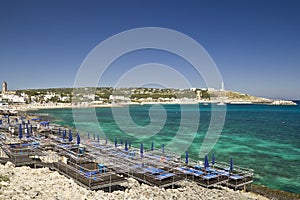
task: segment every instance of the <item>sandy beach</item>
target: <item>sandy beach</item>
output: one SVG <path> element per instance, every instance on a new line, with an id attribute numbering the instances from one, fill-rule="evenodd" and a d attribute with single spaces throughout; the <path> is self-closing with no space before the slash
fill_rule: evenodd
<path id="1" fill-rule="evenodd" d="M 16 200 L 33 199 L 46 199 L 50 200 L 55 199 L 63 200 L 76 199 L 88 199 L 86 200 L 99 199 L 107 200 L 114 199 L 125 199 L 138 200 L 142 199 L 146 200 L 151 199 L 155 199 L 159 200 L 166 199 L 193 199 L 197 200 L 202 199 L 226 199 L 230 200 L 234 199 L 239 200 L 245 199 L 254 200 L 254 199 L 265 200 L 266 198 L 252 193 L 240 191 L 233 191 L 232 189 L 224 188 L 207 189 L 191 182 L 183 181 L 179 183 L 180 187 L 176 189 L 161 189 L 142 184 L 131 178 L 128 179 L 128 183 L 123 183 L 124 189 L 122 190 L 116 190 L 111 193 L 106 192 L 102 190 L 95 191 L 91 191 L 84 188 L 75 183 L 74 181 L 63 176 L 58 173 L 47 168 L 32 169 L 28 167 L 16 167 L 11 163 L 9 162 L 4 165 L 0 165 L 0 177 L 8 177 L 9 180 L 0 179 L 0 199 L 12 199 Z"/>

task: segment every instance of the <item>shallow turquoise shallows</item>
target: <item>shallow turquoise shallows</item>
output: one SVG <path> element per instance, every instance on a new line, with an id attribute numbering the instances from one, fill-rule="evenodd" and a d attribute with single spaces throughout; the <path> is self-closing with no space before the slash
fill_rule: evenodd
<path id="1" fill-rule="evenodd" d="M 239 166 L 251 168 L 255 170 L 255 184 L 264 185 L 270 188 L 283 190 L 300 194 L 300 101 L 297 106 L 281 106 L 259 105 L 233 105 L 221 106 L 217 109 L 226 109 L 226 118 L 222 133 L 217 143 L 209 155 L 214 152 L 217 161 L 222 161 L 229 162 L 231 156 L 234 156 L 234 163 Z M 162 144 L 169 144 L 175 136 L 179 129 L 181 116 L 181 109 L 188 111 L 193 109 L 195 105 L 186 105 L 182 107 L 179 105 L 163 105 L 167 117 L 166 122 L 157 133 L 150 137 L 138 138 L 134 137 L 118 127 L 114 119 L 111 108 L 96 108 L 97 123 L 91 121 L 95 110 L 91 109 L 81 109 L 76 113 L 77 119 L 76 126 L 82 135 L 88 132 L 97 134 L 101 132 L 113 142 L 116 135 L 119 139 L 130 139 L 132 144 L 137 147 L 143 142 L 145 149 L 150 149 L 152 140 L 156 149 L 161 148 Z M 211 105 L 203 105 L 199 104 L 200 112 L 200 120 L 199 127 L 194 140 L 192 144 L 189 148 L 189 154 L 193 159 L 202 160 L 204 158 L 198 158 L 198 152 L 208 128 L 211 117 Z M 66 126 L 75 127 L 73 120 L 72 109 L 54 109 L 52 110 L 44 110 L 34 111 L 37 113 L 47 113 L 54 118 L 54 123 Z M 149 110 L 152 105 L 136 105 L 130 107 L 130 115 L 132 120 L 139 126 L 144 126 L 150 124 Z M 181 127 L 188 135 L 192 134 L 189 125 L 185 127 Z M 119 113 L 119 117 L 125 124 L 129 116 L 123 116 Z M 181 154 L 184 155 L 186 151 L 182 150 Z M 122 110 L 127 108 L 115 108 Z M 180 151 L 180 149 L 174 149 L 174 151 Z M 182 140 L 178 142 L 186 142 Z"/>

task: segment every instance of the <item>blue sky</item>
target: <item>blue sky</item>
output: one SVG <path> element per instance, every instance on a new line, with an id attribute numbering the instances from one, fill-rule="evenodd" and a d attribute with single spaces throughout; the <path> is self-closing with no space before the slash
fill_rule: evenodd
<path id="1" fill-rule="evenodd" d="M 278 1 L 257 1 L 253 0 L 231 1 L 116 1 L 44 1 L 0 0 L 0 81 L 7 81 L 10 89 L 62 87 L 71 87 L 80 65 L 91 50 L 102 41 L 118 33 L 129 29 L 143 27 L 162 27 L 172 29 L 184 33 L 201 44 L 210 55 L 218 67 L 224 81 L 226 89 L 238 91 L 254 95 L 275 98 L 300 99 L 300 38 L 300 2 L 296 0 Z M 163 53 L 148 51 L 131 55 L 121 63 L 113 68 L 112 73 L 120 73 L 122 65 L 130 64 L 132 59 L 137 59 L 140 64 L 154 61 L 172 65 L 176 59 Z M 189 65 L 182 64 L 176 68 L 184 72 L 194 87 L 203 87 L 203 81 L 195 79 Z M 102 85 L 111 85 L 108 79 Z"/>

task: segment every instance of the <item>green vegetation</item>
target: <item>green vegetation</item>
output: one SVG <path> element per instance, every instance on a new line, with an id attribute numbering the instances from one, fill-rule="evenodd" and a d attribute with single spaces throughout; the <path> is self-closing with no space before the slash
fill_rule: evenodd
<path id="1" fill-rule="evenodd" d="M 5 181 L 3 182 L 8 182 L 10 180 L 8 176 L 2 175 L 0 175 L 0 182 Z"/>
<path id="2" fill-rule="evenodd" d="M 215 97 L 222 97 L 225 95 L 228 100 L 243 100 L 248 101 L 260 99 L 249 95 L 231 91 L 225 91 L 202 89 L 197 89 L 193 90 L 187 89 L 175 89 L 145 88 L 123 88 L 101 87 L 87 87 L 85 88 L 55 88 L 43 89 L 21 90 L 16 91 L 16 94 L 24 97 L 27 104 L 28 103 L 58 103 L 85 102 L 99 101 L 103 103 L 109 103 L 113 101 L 115 102 L 130 101 L 138 102 L 147 101 L 169 101 L 173 99 L 181 99 L 185 98 L 188 99 L 209 100 Z"/>

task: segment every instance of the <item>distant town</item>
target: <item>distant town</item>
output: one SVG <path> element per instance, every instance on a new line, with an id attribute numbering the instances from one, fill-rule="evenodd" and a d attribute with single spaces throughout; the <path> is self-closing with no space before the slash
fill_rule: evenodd
<path id="1" fill-rule="evenodd" d="M 2 84 L 2 91 L 0 95 L 0 106 L 14 106 L 26 108 L 52 107 L 79 106 L 99 106 L 117 104 L 135 104 L 168 103 L 172 104 L 181 103 L 216 103 L 223 104 L 227 103 L 236 104 L 244 104 L 259 103 L 281 105 L 294 105 L 294 102 L 290 101 L 276 100 L 252 96 L 247 94 L 231 91 L 225 91 L 223 88 L 219 90 L 211 88 L 170 89 L 168 88 L 165 89 L 153 88 L 122 88 L 102 87 L 72 88 L 58 88 L 38 89 L 14 90 L 8 90 L 8 84 L 4 81 Z"/>

